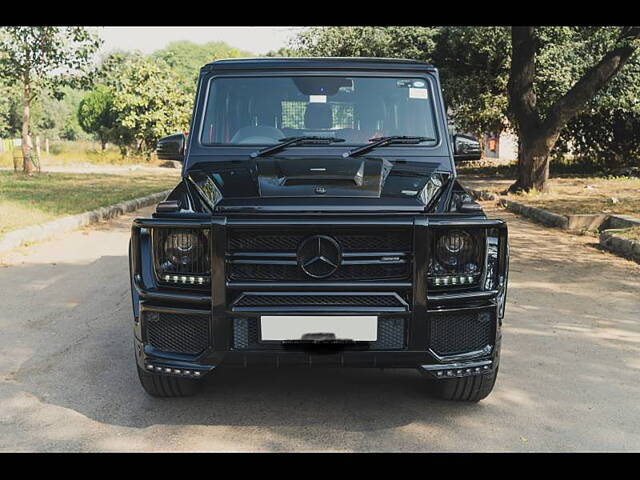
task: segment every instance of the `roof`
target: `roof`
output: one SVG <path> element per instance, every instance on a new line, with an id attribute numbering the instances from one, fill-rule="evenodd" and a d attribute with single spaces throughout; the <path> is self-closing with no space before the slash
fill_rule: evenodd
<path id="1" fill-rule="evenodd" d="M 260 57 L 256 58 L 234 58 L 217 60 L 206 65 L 202 69 L 206 71 L 214 69 L 275 69 L 279 68 L 286 69 L 321 69 L 371 69 L 394 70 L 436 70 L 433 66 L 421 61 L 409 59 L 364 57 Z"/>

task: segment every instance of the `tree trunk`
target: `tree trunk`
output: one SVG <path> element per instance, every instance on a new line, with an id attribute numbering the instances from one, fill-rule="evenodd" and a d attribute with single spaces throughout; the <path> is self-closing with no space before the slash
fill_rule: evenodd
<path id="1" fill-rule="evenodd" d="M 534 189 L 540 192 L 548 192 L 549 167 L 549 156 L 559 136 L 559 132 L 543 134 L 539 132 L 533 132 L 521 131 L 519 137 L 518 160 L 518 180 L 507 190 L 510 192 L 529 191 Z"/>
<path id="2" fill-rule="evenodd" d="M 589 101 L 616 75 L 637 49 L 633 41 L 640 38 L 640 27 L 622 27 L 619 39 L 614 48 L 606 53 L 597 64 L 588 69 L 578 81 L 562 96 L 553 103 L 543 120 L 536 107 L 536 96 L 534 90 L 535 74 L 536 39 L 533 26 L 513 26 L 512 31 L 512 59 L 508 84 L 509 106 L 519 132 L 519 178 L 508 190 L 512 192 L 524 190 L 528 191 L 534 188 L 540 191 L 546 191 L 549 172 L 549 155 L 555 144 L 561 131 L 569 120 L 581 112 Z"/>
<path id="3" fill-rule="evenodd" d="M 23 158 L 23 172 L 28 175 L 32 175 L 31 149 L 30 128 L 30 113 L 31 93 L 29 85 L 25 85 L 23 95 L 23 113 L 21 137 Z"/>

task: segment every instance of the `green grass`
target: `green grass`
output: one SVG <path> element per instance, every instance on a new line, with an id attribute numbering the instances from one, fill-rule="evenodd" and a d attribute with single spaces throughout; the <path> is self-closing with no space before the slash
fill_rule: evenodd
<path id="1" fill-rule="evenodd" d="M 101 174 L 97 175 L 79 174 L 45 173 L 28 176 L 0 171 L 0 235 L 8 231 L 49 221 L 62 216 L 76 214 L 165 190 L 175 186 L 178 180 L 175 175 L 154 175 L 132 174 L 127 176 Z"/>

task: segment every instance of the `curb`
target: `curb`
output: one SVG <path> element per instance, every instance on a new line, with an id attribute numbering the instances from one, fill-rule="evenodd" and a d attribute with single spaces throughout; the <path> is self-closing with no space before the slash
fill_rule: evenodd
<path id="1" fill-rule="evenodd" d="M 623 229 L 609 229 L 611 230 L 606 230 L 600 233 L 599 239 L 599 243 L 601 247 L 623 257 L 634 261 L 640 264 L 640 242 L 624 238 L 616 235 L 616 233 Z"/>
<path id="2" fill-rule="evenodd" d="M 530 206 L 503 198 L 499 199 L 499 203 L 506 208 L 547 226 L 567 230 L 569 227 L 569 222 L 566 216 L 553 213 L 549 211 L 535 207 Z"/>
<path id="3" fill-rule="evenodd" d="M 615 235 L 619 231 L 629 228 L 640 226 L 640 221 L 634 217 L 623 215 L 606 215 L 602 214 L 586 215 L 561 215 L 542 209 L 506 199 L 495 193 L 474 190 L 466 187 L 469 193 L 476 199 L 495 201 L 507 209 L 544 225 L 570 231 L 574 231 L 586 228 L 593 230 L 604 227 L 599 236 L 599 243 L 602 248 L 630 260 L 640 263 L 640 242 L 634 241 Z"/>
<path id="4" fill-rule="evenodd" d="M 0 237 L 0 253 L 22 245 L 25 242 L 31 242 L 43 240 L 52 236 L 66 232 L 84 226 L 97 223 L 100 221 L 115 218 L 126 213 L 157 203 L 163 200 L 173 190 L 167 190 L 146 196 L 126 201 L 106 207 L 102 207 L 95 210 L 60 218 L 43 224 L 12 231 Z"/>
<path id="5" fill-rule="evenodd" d="M 495 193 L 474 190 L 467 187 L 468 192 L 477 199 L 496 201 L 502 206 L 509 210 L 536 221 L 547 226 L 568 230 L 569 228 L 569 219 L 567 216 L 556 214 L 546 210 L 530 206 L 504 198 Z"/>
<path id="6" fill-rule="evenodd" d="M 574 231 L 593 230 L 591 231 L 614 229 L 622 229 L 627 228 L 640 227 L 640 219 L 626 215 L 618 214 L 581 214 L 563 215 L 554 213 L 550 211 L 509 200 L 495 193 L 474 190 L 467 187 L 467 191 L 476 199 L 480 199 L 490 201 L 494 201 L 511 211 L 550 227 L 559 228 L 565 230 Z"/>

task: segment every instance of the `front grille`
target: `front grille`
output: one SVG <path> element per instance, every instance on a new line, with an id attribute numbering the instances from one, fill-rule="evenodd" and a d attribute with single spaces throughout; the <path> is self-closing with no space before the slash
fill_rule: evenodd
<path id="1" fill-rule="evenodd" d="M 430 327 L 431 347 L 438 355 L 451 355 L 480 350 L 493 343 L 492 339 L 494 330 L 495 317 L 492 313 L 485 311 L 483 312 L 463 312 L 430 314 Z"/>
<path id="2" fill-rule="evenodd" d="M 144 312 L 144 322 L 146 334 L 146 340 L 153 348 L 166 352 L 176 353 L 197 354 L 203 351 L 208 346 L 209 330 L 209 317 L 204 315 L 188 315 L 154 312 Z"/>
<path id="3" fill-rule="evenodd" d="M 377 340 L 374 342 L 369 342 L 369 349 L 374 350 L 397 350 L 405 348 L 405 318 L 381 317 L 378 320 L 378 327 Z M 260 332 L 259 319 L 255 318 L 233 318 L 233 345 L 235 349 L 262 349 L 269 348 L 260 342 Z"/>
<path id="4" fill-rule="evenodd" d="M 341 295 L 335 295 L 331 294 L 323 295 L 291 294 L 242 294 L 233 305 L 235 307 L 267 307 L 280 306 L 284 307 L 307 306 L 316 306 L 320 307 L 333 306 L 366 307 L 405 307 L 406 305 L 402 300 L 395 295 L 391 294 L 375 294 L 359 295 L 355 294 Z"/>
<path id="5" fill-rule="evenodd" d="M 231 280 L 244 281 L 311 281 L 315 279 L 299 267 L 298 250 L 307 238 L 321 235 L 326 236 L 337 243 L 342 253 L 342 258 L 339 265 L 332 274 L 322 277 L 326 281 L 362 281 L 407 280 L 411 274 L 412 234 L 411 230 L 400 230 L 396 229 L 383 232 L 359 232 L 353 231 L 333 232 L 317 231 L 312 233 L 306 232 L 289 232 L 285 233 L 241 230 L 230 230 L 227 236 L 228 240 L 227 249 L 229 260 L 228 275 Z"/>
<path id="6" fill-rule="evenodd" d="M 345 251 L 410 251 L 412 247 L 412 237 L 410 231 L 393 230 L 386 232 L 356 233 L 314 232 L 316 234 L 332 236 Z M 297 250 L 299 243 L 312 234 L 307 232 L 293 233 L 287 233 L 252 231 L 231 231 L 228 238 L 228 247 L 230 252 L 241 251 L 250 251 L 259 252 Z"/>

